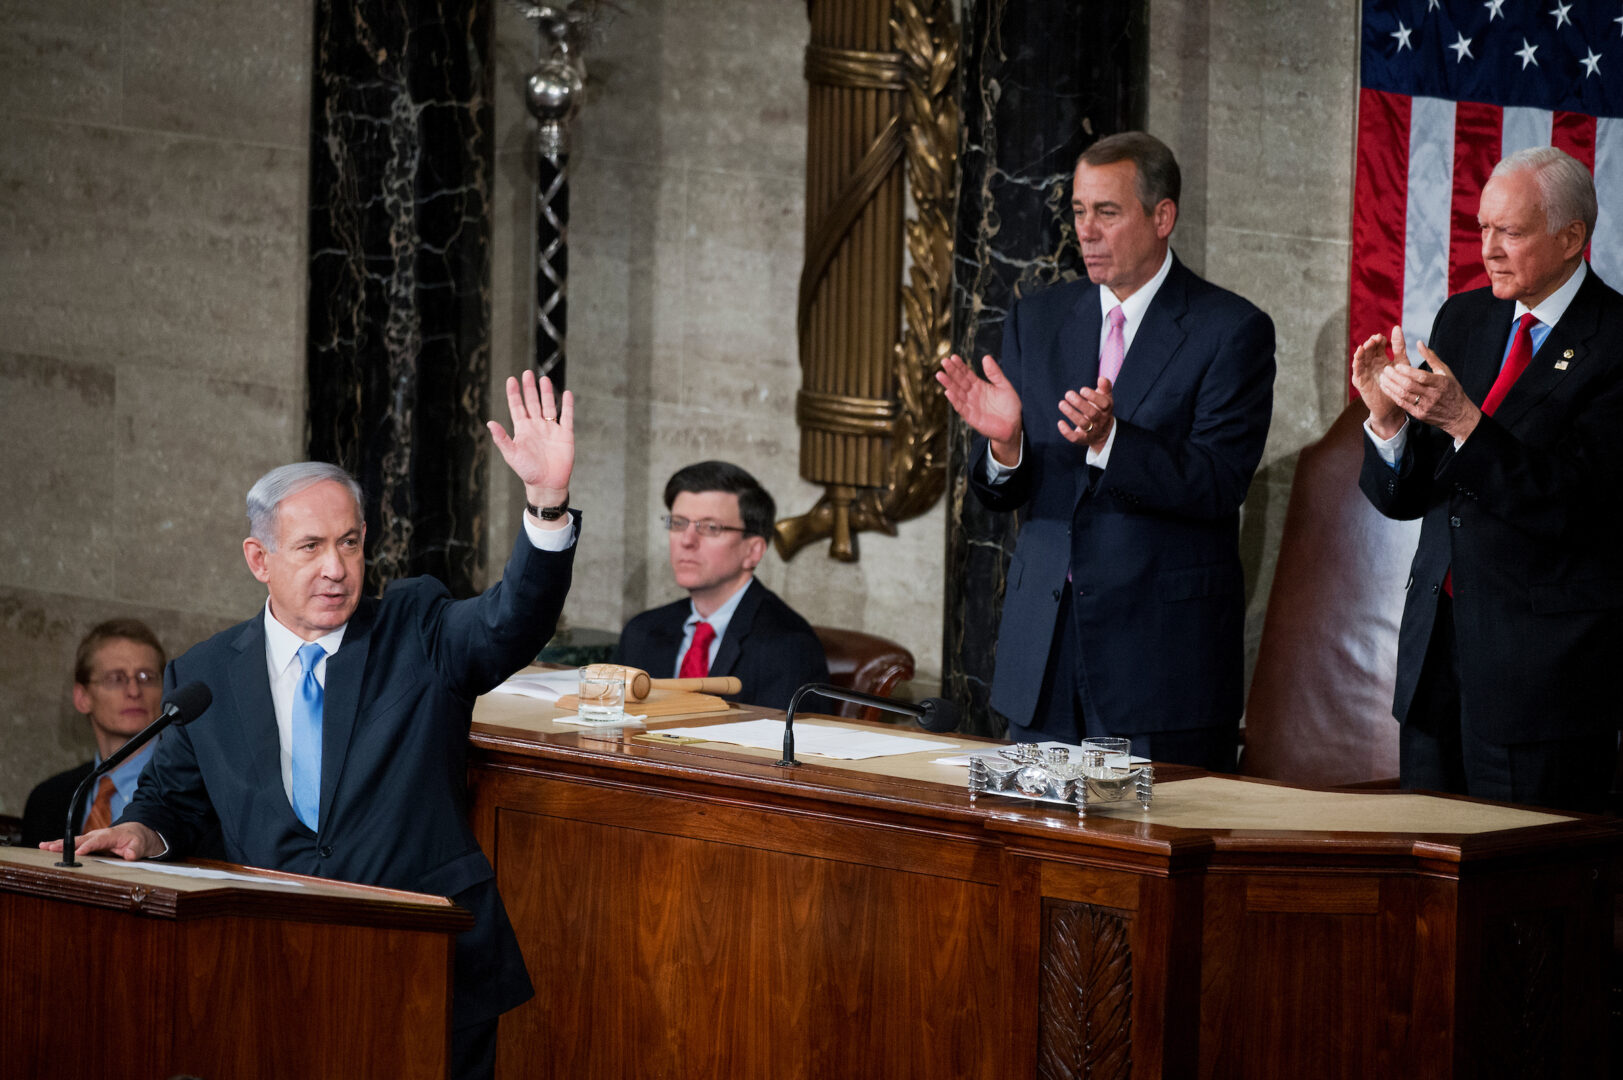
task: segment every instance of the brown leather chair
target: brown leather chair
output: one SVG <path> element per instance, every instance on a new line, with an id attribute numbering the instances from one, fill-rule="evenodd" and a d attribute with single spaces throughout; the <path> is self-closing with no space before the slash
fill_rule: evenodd
<path id="1" fill-rule="evenodd" d="M 1418 540 L 1419 522 L 1395 522 L 1378 514 L 1358 488 L 1366 408 L 1354 400 L 1319 441 L 1302 449 L 1297 463 L 1246 712 L 1242 773 L 1322 788 L 1395 778 L 1398 770 L 1398 727 L 1391 714 L 1398 631 L 1410 564 Z"/>
<path id="2" fill-rule="evenodd" d="M 833 686 L 889 697 L 899 683 L 912 679 L 915 672 L 915 660 L 910 651 L 894 641 L 862 632 L 814 625 L 814 630 L 824 649 Z M 853 703 L 822 700 L 807 700 L 807 705 L 821 712 L 832 712 L 837 715 L 868 720 L 896 720 L 896 716 Z"/>

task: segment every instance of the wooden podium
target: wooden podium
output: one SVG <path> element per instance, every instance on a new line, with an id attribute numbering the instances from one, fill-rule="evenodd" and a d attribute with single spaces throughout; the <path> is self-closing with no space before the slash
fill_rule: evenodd
<path id="1" fill-rule="evenodd" d="M 57 854 L 0 846 L 0 1077 L 9 1078 L 75 1077 L 140 1080 L 185 1075 L 207 1078 L 369 1077 L 442 1079 L 447 1075 L 453 937 L 472 924 L 472 916 L 446 899 L 214 863 L 180 864 L 233 875 L 210 878 L 165 873 L 166 864 L 106 863 L 98 856 L 79 856 L 80 869 L 56 868 Z"/>
<path id="2" fill-rule="evenodd" d="M 940 751 L 848 763 L 815 758 L 792 770 L 774 766 L 778 753 L 713 743 L 600 740 L 533 720 L 536 706 L 488 698 L 474 717 L 473 824 L 490 856 L 537 989 L 538 998 L 503 1018 L 497 1077 L 962 1078 L 1579 1077 L 1604 1075 L 1612 906 L 1623 823 L 1419 794 L 1317 792 L 1169 767 L 1158 771 L 1154 805 L 1091 812 L 1084 823 L 1063 807 L 966 794 L 963 767 L 933 764 Z M 737 721 L 739 713 L 656 723 L 655 729 Z"/>

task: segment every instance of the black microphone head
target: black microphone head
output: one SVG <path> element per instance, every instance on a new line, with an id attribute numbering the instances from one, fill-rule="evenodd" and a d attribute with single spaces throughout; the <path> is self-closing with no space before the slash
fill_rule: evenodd
<path id="1" fill-rule="evenodd" d="M 187 723 L 201 715 L 212 703 L 212 693 L 207 684 L 201 681 L 195 681 L 178 688 L 166 695 L 164 702 L 164 712 L 173 714 L 173 723 L 179 725 Z"/>
<path id="2" fill-rule="evenodd" d="M 947 699 L 933 697 L 921 700 L 918 704 L 924 711 L 918 722 L 924 730 L 937 733 L 950 732 L 956 730 L 959 721 L 955 704 Z"/>

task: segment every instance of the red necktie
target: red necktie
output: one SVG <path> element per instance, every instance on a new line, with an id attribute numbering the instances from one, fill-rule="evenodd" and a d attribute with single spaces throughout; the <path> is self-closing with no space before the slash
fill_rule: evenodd
<path id="1" fill-rule="evenodd" d="M 679 678 L 701 678 L 708 675 L 709 667 L 709 647 L 715 636 L 714 628 L 708 622 L 700 621 L 695 626 L 691 644 L 680 665 Z"/>
<path id="2" fill-rule="evenodd" d="M 1527 312 L 1519 320 L 1511 346 L 1501 369 L 1480 408 L 1483 414 L 1491 416 L 1500 405 L 1514 383 L 1530 364 L 1533 354 L 1531 338 L 1531 327 L 1538 321 L 1532 312 Z M 1444 589 L 1449 596 L 1453 596 L 1451 567 L 1445 576 Z"/>
<path id="3" fill-rule="evenodd" d="M 115 788 L 114 782 L 110 776 L 103 776 L 100 781 L 96 796 L 84 826 L 84 833 L 108 827 L 112 824 L 111 801 Z"/>
<path id="4" fill-rule="evenodd" d="M 1530 328 L 1538 321 L 1532 313 L 1528 311 L 1519 322 L 1509 351 L 1499 374 L 1482 404 L 1481 411 L 1487 415 L 1493 415 L 1514 383 L 1530 364 L 1533 353 Z"/>

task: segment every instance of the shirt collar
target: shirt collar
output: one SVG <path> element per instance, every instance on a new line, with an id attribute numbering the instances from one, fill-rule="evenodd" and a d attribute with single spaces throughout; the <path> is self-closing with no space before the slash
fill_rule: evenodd
<path id="1" fill-rule="evenodd" d="M 163 737 L 161 731 L 158 736 L 151 740 L 117 767 L 107 774 L 113 781 L 115 788 L 124 799 L 132 797 L 142 770 Z M 94 757 L 93 768 L 101 766 L 103 759 L 98 752 Z"/>
<path id="2" fill-rule="evenodd" d="M 727 627 L 754 579 L 753 575 L 727 599 L 724 603 L 708 616 L 700 616 L 690 599 L 690 613 L 684 624 L 684 633 L 688 633 L 700 620 L 709 623 L 715 632 L 715 637 L 719 639 L 724 636 Z"/>
<path id="3" fill-rule="evenodd" d="M 1517 321 L 1530 310 L 1539 323 L 1552 328 L 1568 309 L 1587 274 L 1586 263 L 1581 260 L 1576 269 L 1565 283 L 1536 307 L 1530 309 L 1520 300 L 1516 300 L 1513 321 Z"/>
<path id="4" fill-rule="evenodd" d="M 1169 246 L 1157 272 L 1147 283 L 1124 300 L 1118 300 L 1113 292 L 1104 286 L 1099 289 L 1101 311 L 1107 322 L 1110 311 L 1119 304 L 1122 308 L 1127 325 L 1136 326 L 1169 274 L 1174 259 Z"/>
<path id="5" fill-rule="evenodd" d="M 270 670 L 279 677 L 295 659 L 299 650 L 306 642 L 274 617 L 268 599 L 263 614 Z M 329 657 L 338 650 L 347 627 L 347 623 L 317 640 Z"/>

